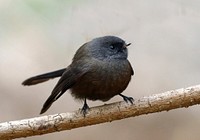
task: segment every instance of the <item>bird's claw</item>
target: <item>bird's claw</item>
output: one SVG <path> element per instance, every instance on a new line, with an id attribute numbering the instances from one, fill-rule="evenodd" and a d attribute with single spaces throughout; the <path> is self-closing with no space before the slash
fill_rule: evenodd
<path id="1" fill-rule="evenodd" d="M 128 97 L 124 95 L 120 94 L 119 95 L 124 98 L 123 99 L 126 103 L 130 102 L 132 105 L 134 100 L 132 97 Z"/>
<path id="2" fill-rule="evenodd" d="M 89 109 L 89 105 L 88 107 L 87 103 L 84 103 L 84 104 L 81 110 L 81 114 L 82 112 L 84 116 L 85 117 Z"/>

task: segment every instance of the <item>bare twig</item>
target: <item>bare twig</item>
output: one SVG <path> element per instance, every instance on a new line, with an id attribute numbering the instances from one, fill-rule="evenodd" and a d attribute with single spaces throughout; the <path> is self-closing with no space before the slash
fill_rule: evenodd
<path id="1" fill-rule="evenodd" d="M 0 124 L 0 139 L 11 139 L 36 135 L 40 135 L 64 130 L 69 130 L 75 128 L 91 125 L 118 120 L 130 117 L 138 116 L 144 114 L 152 113 L 171 110 L 173 109 L 191 106 L 200 103 L 200 85 L 195 86 L 183 89 L 174 90 L 159 94 L 157 94 L 135 100 L 133 105 L 122 102 L 118 102 L 101 106 L 95 107 L 90 109 L 89 113 L 88 113 L 84 119 L 83 115 L 80 112 L 80 110 L 70 113 L 62 113 L 53 115 L 43 116 L 27 119 L 14 121 L 6 122 Z"/>

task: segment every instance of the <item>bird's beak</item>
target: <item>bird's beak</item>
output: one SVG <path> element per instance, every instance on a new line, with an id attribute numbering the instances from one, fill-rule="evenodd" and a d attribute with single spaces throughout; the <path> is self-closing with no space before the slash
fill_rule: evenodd
<path id="1" fill-rule="evenodd" d="M 125 44 L 124 48 L 125 48 L 131 45 L 131 43 L 127 43 L 129 44 Z"/>

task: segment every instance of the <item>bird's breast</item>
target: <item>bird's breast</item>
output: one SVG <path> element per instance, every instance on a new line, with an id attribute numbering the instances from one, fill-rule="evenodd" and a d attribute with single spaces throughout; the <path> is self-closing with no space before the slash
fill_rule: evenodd
<path id="1" fill-rule="evenodd" d="M 72 88 L 72 95 L 73 95 L 77 98 L 85 98 L 92 100 L 101 100 L 105 101 L 120 93 L 124 90 L 125 90 L 128 84 L 131 79 L 131 68 L 127 59 L 122 61 L 110 62 L 97 62 L 92 65 L 89 71 L 77 81 L 77 82 Z"/>

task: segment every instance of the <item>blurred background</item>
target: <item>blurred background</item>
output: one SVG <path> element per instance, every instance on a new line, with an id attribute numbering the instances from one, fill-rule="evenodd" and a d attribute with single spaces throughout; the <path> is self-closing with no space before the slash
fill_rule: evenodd
<path id="1" fill-rule="evenodd" d="M 32 76 L 65 67 L 71 63 L 71 59 L 78 48 L 84 43 L 96 37 L 107 35 L 115 35 L 124 39 L 127 43 L 131 42 L 133 44 L 129 48 L 129 59 L 135 71 L 135 75 L 128 87 L 124 92 L 125 95 L 131 96 L 136 99 L 145 96 L 162 92 L 169 90 L 200 84 L 200 19 L 200 1 L 194 0 L 169 0 L 165 1 L 153 0 L 142 0 L 138 1 L 134 0 L 65 0 L 53 0 L 49 1 L 45 0 L 0 0 L 0 107 L 0 122 L 34 117 L 39 115 L 40 109 L 47 98 L 50 94 L 58 79 L 53 80 L 36 86 L 24 87 L 21 84 L 23 80 Z M 178 109 L 167 112 L 156 113 L 103 124 L 97 125 L 34 137 L 26 138 L 28 140 L 68 140 L 81 139 L 86 140 L 90 139 L 101 140 L 107 139 L 120 140 L 124 139 L 147 140 L 200 140 L 199 128 L 200 124 L 200 106 L 193 106 L 193 107 Z M 67 91 L 59 100 L 55 102 L 45 115 L 73 111 L 82 107 L 82 103 L 75 101 Z M 89 101 L 89 106 L 103 105 L 100 101 L 93 102 Z M 123 100 L 119 97 L 113 97 L 108 103 Z"/>

